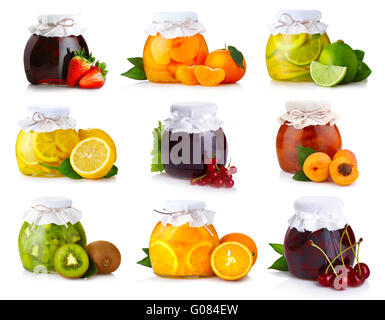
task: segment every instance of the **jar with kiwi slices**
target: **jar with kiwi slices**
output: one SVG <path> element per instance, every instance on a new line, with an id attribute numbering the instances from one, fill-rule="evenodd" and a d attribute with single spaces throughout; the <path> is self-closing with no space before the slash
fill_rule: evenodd
<path id="1" fill-rule="evenodd" d="M 43 273 L 55 273 L 54 258 L 57 250 L 66 244 L 77 244 L 83 248 L 85 248 L 87 244 L 86 234 L 80 221 L 82 215 L 80 211 L 72 207 L 72 202 L 69 198 L 55 197 L 37 198 L 31 202 L 31 207 L 25 213 L 23 217 L 24 221 L 19 234 L 18 244 L 21 261 L 25 269 L 32 272 Z"/>

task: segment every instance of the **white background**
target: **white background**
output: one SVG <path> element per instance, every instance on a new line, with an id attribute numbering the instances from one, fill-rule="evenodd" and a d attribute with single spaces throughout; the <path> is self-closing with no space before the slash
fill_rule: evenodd
<path id="1" fill-rule="evenodd" d="M 367 82 L 346 85 L 331 89 L 318 87 L 313 83 L 301 84 L 277 83 L 270 81 L 265 67 L 264 52 L 268 36 L 268 24 L 274 22 L 276 10 L 288 8 L 288 1 L 203 1 L 93 1 L 91 6 L 88 2 L 68 0 L 59 2 L 47 1 L 9 1 L 3 4 L 1 24 L 2 36 L 0 55 L 2 108 L 0 150 L 1 183 L 0 298 L 47 299 L 218 299 L 353 298 L 358 299 L 383 298 L 384 228 L 384 138 L 383 79 L 385 62 L 383 52 L 383 6 L 380 1 L 290 1 L 290 9 L 320 9 L 323 13 L 323 21 L 329 25 L 328 33 L 332 42 L 342 38 L 355 49 L 366 50 L 365 60 L 374 71 Z M 150 234 L 156 222 L 152 209 L 166 199 L 198 199 L 206 201 L 208 208 L 217 211 L 215 226 L 220 235 L 232 232 L 243 232 L 254 238 L 259 248 L 257 263 L 245 280 L 231 283 L 218 279 L 192 280 L 171 280 L 156 278 L 151 270 L 136 264 L 143 256 L 140 248 L 148 246 Z M 337 195 L 345 200 L 346 212 L 358 238 L 364 237 L 360 258 L 370 266 L 373 275 L 363 287 L 340 292 L 319 287 L 314 282 L 295 279 L 288 274 L 266 270 L 278 256 L 268 245 L 269 241 L 282 243 L 287 227 L 287 220 L 293 213 L 292 202 L 302 195 Z M 211 88 L 176 85 L 158 85 L 130 80 L 119 75 L 130 67 L 125 58 L 141 55 L 146 36 L 143 30 L 150 22 L 154 11 L 194 10 L 208 31 L 205 35 L 210 50 L 222 48 L 225 42 L 240 49 L 247 60 L 247 74 L 238 84 Z M 98 127 L 108 131 L 117 143 L 119 175 L 107 181 L 72 181 L 66 178 L 46 179 L 25 177 L 20 174 L 16 165 L 14 146 L 19 129 L 16 122 L 25 117 L 25 106 L 44 103 L 69 105 L 79 128 Z M 17 241 L 23 214 L 32 198 L 47 195 L 69 196 L 84 215 L 82 219 L 89 241 L 104 239 L 115 243 L 122 252 L 122 265 L 114 275 L 74 281 L 62 279 L 58 276 L 37 276 L 23 270 L 18 254 Z M 219 106 L 219 115 L 225 122 L 224 129 L 229 140 L 231 156 L 240 173 L 235 178 L 236 188 L 232 190 L 219 190 L 206 187 L 190 186 L 188 182 L 150 174 L 151 131 L 158 121 L 168 117 L 170 103 L 186 100 L 215 101 Z M 276 118 L 284 111 L 285 102 L 291 99 L 327 99 L 331 101 L 333 110 L 342 116 L 339 125 L 345 147 L 354 151 L 358 158 L 361 177 L 353 186 L 339 187 L 331 183 L 299 183 L 280 171 L 275 154 L 275 138 L 279 125 Z M 23 65 L 23 50 L 29 37 L 28 26 L 35 23 L 38 13 L 82 12 L 88 28 L 85 37 L 93 54 L 108 65 L 109 72 L 106 85 L 100 90 L 86 90 L 51 87 L 37 87 L 29 85 L 25 77 Z"/>

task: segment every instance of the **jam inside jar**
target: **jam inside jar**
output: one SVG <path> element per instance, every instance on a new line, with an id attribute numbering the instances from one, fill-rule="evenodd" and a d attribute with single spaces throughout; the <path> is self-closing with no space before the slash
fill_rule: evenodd
<path id="1" fill-rule="evenodd" d="M 297 147 L 300 146 L 307 148 L 311 148 L 317 151 L 326 153 L 332 158 L 336 152 L 342 148 L 342 139 L 338 128 L 335 123 L 338 117 L 330 111 L 330 108 L 326 102 L 312 101 L 289 101 L 286 106 L 287 112 L 280 117 L 281 124 L 276 139 L 276 151 L 279 164 L 282 170 L 288 172 L 295 173 L 302 169 L 298 161 L 298 156 Z"/>
<path id="2" fill-rule="evenodd" d="M 206 165 L 210 159 L 216 158 L 218 165 L 225 165 L 227 161 L 227 140 L 224 132 L 220 126 L 222 122 L 216 117 L 217 109 L 217 105 L 210 103 L 187 102 L 183 103 L 176 103 L 171 106 L 171 117 L 165 121 L 166 125 L 166 129 L 162 137 L 162 160 L 167 174 L 181 178 L 197 178 L 203 175 L 206 170 Z"/>
<path id="3" fill-rule="evenodd" d="M 214 275 L 210 262 L 212 252 L 219 243 L 219 239 L 216 231 L 212 223 L 214 212 L 206 210 L 204 202 L 198 201 L 167 201 L 164 205 L 162 210 L 156 211 L 162 213 L 162 219 L 155 227 L 150 238 L 149 251 L 152 266 L 154 273 L 160 276 L 165 277 L 193 278 L 200 277 L 209 277 Z"/>
<path id="4" fill-rule="evenodd" d="M 356 242 L 354 233 L 352 229 L 347 223 L 346 218 L 342 215 L 343 207 L 343 203 L 341 199 L 334 197 L 303 197 L 296 200 L 294 204 L 295 213 L 289 221 L 290 225 L 287 231 L 284 241 L 284 255 L 290 272 L 295 276 L 304 279 L 316 280 L 321 271 L 325 271 L 329 264 L 324 254 L 317 248 L 311 245 L 310 240 L 321 249 L 328 257 L 331 262 L 341 253 Z M 355 258 L 352 250 L 348 250 L 342 254 L 344 264 L 352 266 Z M 343 263 L 340 255 L 333 263 L 334 267 Z M 348 237 L 344 232 L 346 229 Z"/>
<path id="5" fill-rule="evenodd" d="M 179 81 L 176 77 L 176 70 L 181 66 L 187 66 L 200 65 L 204 64 L 208 53 L 208 48 L 205 40 L 203 36 L 204 28 L 199 22 L 196 13 L 192 12 L 164 12 L 153 15 L 153 22 L 146 30 L 149 35 L 145 44 L 143 52 L 143 63 L 147 79 L 153 82 L 174 83 Z"/>
<path id="6" fill-rule="evenodd" d="M 79 51 L 84 50 L 86 57 L 90 54 L 84 37 L 80 34 L 81 30 L 77 27 L 75 17 L 71 16 L 57 15 L 45 15 L 39 17 L 39 24 L 30 28 L 32 33 L 26 45 L 24 53 L 24 66 L 27 79 L 32 84 L 45 84 L 62 85 L 66 84 L 69 61 L 73 58 L 75 50 Z"/>

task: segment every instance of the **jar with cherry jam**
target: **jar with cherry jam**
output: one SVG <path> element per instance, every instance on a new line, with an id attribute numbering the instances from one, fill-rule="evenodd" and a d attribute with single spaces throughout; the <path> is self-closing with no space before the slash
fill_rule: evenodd
<path id="1" fill-rule="evenodd" d="M 206 170 L 206 166 L 211 159 L 216 158 L 218 166 L 227 164 L 227 142 L 225 134 L 221 127 L 222 121 L 217 118 L 217 105 L 213 103 L 197 102 L 182 102 L 171 105 L 171 115 L 165 122 L 165 130 L 162 137 L 162 162 L 165 168 L 166 173 L 173 176 L 181 178 L 197 178 L 205 174 Z"/>
<path id="2" fill-rule="evenodd" d="M 319 274 L 327 268 L 329 264 L 326 258 L 322 252 L 310 244 L 312 240 L 328 257 L 332 262 L 341 252 L 350 247 L 348 237 L 344 236 L 341 243 L 341 239 L 346 227 L 351 243 L 355 244 L 355 238 L 354 233 L 343 214 L 343 201 L 336 197 L 303 197 L 296 200 L 294 203 L 295 214 L 289 220 L 290 225 L 287 231 L 284 242 L 284 254 L 289 270 L 294 276 L 304 279 L 316 280 Z M 354 255 L 352 250 L 347 250 L 342 256 L 345 264 L 352 266 L 354 262 Z M 335 261 L 334 265 L 343 264 L 340 257 Z"/>
<path id="3" fill-rule="evenodd" d="M 85 56 L 89 56 L 88 46 L 82 34 L 84 29 L 79 26 L 76 15 L 50 15 L 40 15 L 38 18 L 38 24 L 31 26 L 29 29 L 32 34 L 27 42 L 24 53 L 24 66 L 27 79 L 32 84 L 47 84 L 62 85 L 66 84 L 67 77 L 68 65 L 73 56 L 76 49 L 80 52 L 84 48 Z"/>
<path id="4" fill-rule="evenodd" d="M 276 139 L 276 150 L 279 163 L 282 170 L 288 172 L 295 173 L 302 169 L 298 161 L 297 147 L 300 146 L 313 149 L 317 151 L 326 153 L 332 158 L 336 152 L 342 148 L 342 141 L 340 133 L 336 123 L 339 117 L 331 111 L 329 103 L 325 101 L 289 101 L 286 105 L 287 112 L 281 115 L 279 119 L 281 124 Z"/>

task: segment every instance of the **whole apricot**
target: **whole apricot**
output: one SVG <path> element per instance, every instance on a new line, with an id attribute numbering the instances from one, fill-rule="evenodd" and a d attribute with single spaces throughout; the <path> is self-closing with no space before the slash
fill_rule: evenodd
<path id="1" fill-rule="evenodd" d="M 346 156 L 339 156 L 331 162 L 329 169 L 330 175 L 336 184 L 344 186 L 349 185 L 356 181 L 359 177 L 359 173 L 357 169 L 357 165 L 351 159 Z"/>
<path id="2" fill-rule="evenodd" d="M 356 165 L 357 167 L 357 159 L 354 153 L 351 151 L 347 149 L 342 149 L 344 150 L 340 150 L 334 155 L 333 160 L 334 160 L 339 157 L 344 156 L 350 159 L 352 163 Z"/>
<path id="3" fill-rule="evenodd" d="M 326 153 L 321 152 L 317 152 L 308 156 L 305 161 L 303 166 L 303 170 L 305 174 L 311 181 L 318 182 L 322 182 L 328 180 L 329 176 L 329 166 L 332 160 Z"/>
<path id="4" fill-rule="evenodd" d="M 219 68 L 225 70 L 225 78 L 221 83 L 229 84 L 230 83 L 234 83 L 240 80 L 244 75 L 246 71 L 246 62 L 244 58 L 243 63 L 243 68 L 236 64 L 231 55 L 228 49 L 220 49 L 212 52 L 207 56 L 205 64 L 206 65 L 212 68 Z"/>

